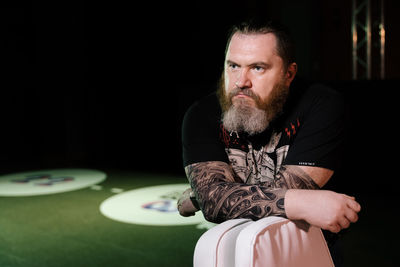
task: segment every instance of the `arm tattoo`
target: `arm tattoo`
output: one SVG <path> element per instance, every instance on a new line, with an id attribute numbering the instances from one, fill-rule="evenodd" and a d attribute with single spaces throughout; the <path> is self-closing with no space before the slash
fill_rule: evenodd
<path id="1" fill-rule="evenodd" d="M 273 187 L 279 188 L 294 189 L 320 189 L 320 188 L 309 175 L 302 170 L 301 167 L 293 165 L 286 165 L 282 166 L 280 170 L 276 176 L 273 182 Z"/>
<path id="2" fill-rule="evenodd" d="M 230 166 L 226 163 L 217 161 L 211 161 L 209 162 L 202 162 L 189 165 L 185 168 L 186 174 L 198 200 L 203 213 L 207 220 L 218 223 L 231 219 L 240 218 L 248 218 L 255 220 L 272 215 L 279 216 L 286 216 L 284 208 L 284 198 L 287 188 L 271 188 L 270 186 L 258 185 L 247 185 L 237 181 Z"/>

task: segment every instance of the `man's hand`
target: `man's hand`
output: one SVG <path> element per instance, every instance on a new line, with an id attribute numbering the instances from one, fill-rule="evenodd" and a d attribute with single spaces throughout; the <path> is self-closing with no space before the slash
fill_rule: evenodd
<path id="1" fill-rule="evenodd" d="M 291 190 L 288 190 L 285 196 L 285 210 L 288 218 L 294 220 L 304 220 L 313 225 L 332 232 L 336 233 L 343 229 L 348 228 L 350 224 L 355 222 L 359 219 L 357 213 L 361 210 L 361 206 L 356 202 L 354 197 L 325 190 L 304 190 L 295 189 Z"/>
<path id="2" fill-rule="evenodd" d="M 192 189 L 190 188 L 186 190 L 185 190 L 182 195 L 178 200 L 177 207 L 178 205 L 178 210 L 181 216 L 187 217 L 192 216 L 196 215 L 195 214 L 198 210 L 193 204 L 190 198 L 190 193 L 191 195 Z"/>

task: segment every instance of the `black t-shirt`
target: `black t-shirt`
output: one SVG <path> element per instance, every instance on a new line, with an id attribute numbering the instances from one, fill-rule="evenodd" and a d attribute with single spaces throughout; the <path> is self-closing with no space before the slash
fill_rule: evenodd
<path id="1" fill-rule="evenodd" d="M 225 130 L 221 121 L 221 108 L 215 93 L 207 96 L 192 105 L 185 115 L 182 128 L 183 160 L 184 166 L 199 162 L 212 161 L 222 161 L 230 164 L 237 175 L 247 184 L 255 184 L 273 179 L 282 165 L 297 165 L 321 167 L 336 170 L 340 164 L 340 155 L 344 129 L 344 105 L 342 97 L 338 92 L 319 84 L 309 85 L 297 82 L 292 84 L 289 96 L 280 115 L 275 119 L 265 131 L 257 135 L 251 136 L 244 133 L 229 132 Z"/>

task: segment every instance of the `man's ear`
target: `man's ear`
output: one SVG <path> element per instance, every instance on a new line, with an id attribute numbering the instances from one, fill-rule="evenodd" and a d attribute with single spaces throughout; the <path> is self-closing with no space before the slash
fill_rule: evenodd
<path id="1" fill-rule="evenodd" d="M 297 64 L 294 62 L 290 64 L 289 65 L 286 72 L 285 77 L 286 75 L 286 85 L 289 86 L 293 80 L 297 72 Z"/>

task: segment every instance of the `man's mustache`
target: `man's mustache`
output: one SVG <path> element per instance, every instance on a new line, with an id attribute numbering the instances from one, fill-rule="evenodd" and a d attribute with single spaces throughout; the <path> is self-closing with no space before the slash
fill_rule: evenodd
<path id="1" fill-rule="evenodd" d="M 249 97 L 250 97 L 257 102 L 261 101 L 260 100 L 260 97 L 250 89 L 243 89 L 238 87 L 234 87 L 229 93 L 228 96 L 231 101 L 233 97 L 238 95 L 240 94 L 245 95 Z"/>

